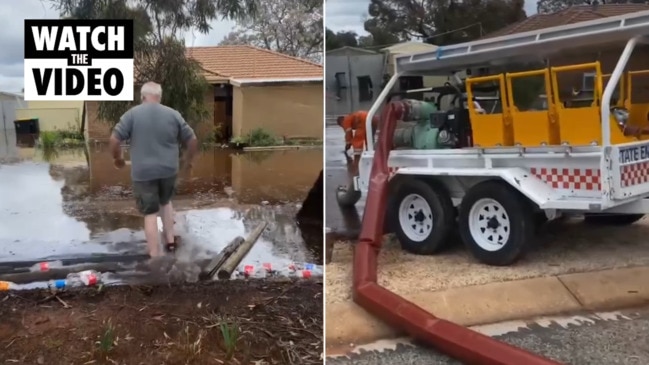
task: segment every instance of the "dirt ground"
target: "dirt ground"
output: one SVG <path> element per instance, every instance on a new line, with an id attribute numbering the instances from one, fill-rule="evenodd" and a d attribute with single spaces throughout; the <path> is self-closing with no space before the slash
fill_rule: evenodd
<path id="1" fill-rule="evenodd" d="M 0 363 L 35 364 L 128 364 L 321 364 L 323 348 L 322 281 L 261 281 L 251 280 L 216 282 L 179 287 L 155 286 L 94 288 L 61 293 L 56 296 L 42 291 L 6 293 L 0 294 Z"/>
<path id="2" fill-rule="evenodd" d="M 638 266 L 649 265 L 649 218 L 645 218 L 636 224 L 625 227 L 609 227 L 588 225 L 578 218 L 563 222 L 552 222 L 543 228 L 534 248 L 525 259 L 514 265 L 507 267 L 492 267 L 478 263 L 465 251 L 463 246 L 459 243 L 449 250 L 434 256 L 423 256 L 410 254 L 402 251 L 398 242 L 393 235 L 386 235 L 379 258 L 379 283 L 402 296 L 422 291 L 436 291 L 453 288 L 529 278 Z M 353 241 L 340 241 L 335 243 L 331 263 L 326 266 L 326 304 L 351 300 L 351 284 L 353 249 Z"/>

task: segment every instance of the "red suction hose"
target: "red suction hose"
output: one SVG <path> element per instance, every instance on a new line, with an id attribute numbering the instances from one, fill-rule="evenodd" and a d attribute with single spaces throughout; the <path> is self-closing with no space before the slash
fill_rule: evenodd
<path id="1" fill-rule="evenodd" d="M 383 223 L 386 209 L 389 177 L 387 162 L 397 121 L 400 117 L 408 112 L 406 104 L 397 101 L 386 105 L 381 119 L 382 125 L 375 148 L 367 198 L 360 237 L 354 253 L 353 298 L 358 305 L 391 325 L 404 331 L 414 338 L 425 342 L 449 356 L 468 364 L 485 365 L 561 365 L 561 364 L 504 343 L 464 327 L 436 317 L 423 309 L 377 284 L 377 261 L 381 246 L 383 231 Z"/>

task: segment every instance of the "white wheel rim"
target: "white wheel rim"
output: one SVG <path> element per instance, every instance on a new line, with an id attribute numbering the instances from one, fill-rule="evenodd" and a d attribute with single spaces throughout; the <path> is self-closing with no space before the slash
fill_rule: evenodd
<path id="1" fill-rule="evenodd" d="M 497 201 L 489 198 L 485 198 L 477 201 L 472 207 L 469 214 L 469 226 L 470 232 L 474 241 L 481 249 L 492 252 L 497 251 L 503 248 L 509 240 L 511 229 L 510 220 L 506 211 L 502 205 Z"/>
<path id="2" fill-rule="evenodd" d="M 399 224 L 404 234 L 411 240 L 416 242 L 420 242 L 428 238 L 433 228 L 433 216 L 431 207 L 423 197 L 417 194 L 410 194 L 403 198 L 399 207 Z"/>

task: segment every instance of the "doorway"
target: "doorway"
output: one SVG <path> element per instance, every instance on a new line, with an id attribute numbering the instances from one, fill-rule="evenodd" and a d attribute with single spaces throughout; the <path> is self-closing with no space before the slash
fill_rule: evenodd
<path id="1" fill-rule="evenodd" d="M 232 85 L 228 84 L 218 84 L 214 86 L 214 92 L 213 115 L 214 121 L 215 139 L 220 140 L 219 142 L 228 142 L 232 136 L 232 120 L 233 108 Z"/>

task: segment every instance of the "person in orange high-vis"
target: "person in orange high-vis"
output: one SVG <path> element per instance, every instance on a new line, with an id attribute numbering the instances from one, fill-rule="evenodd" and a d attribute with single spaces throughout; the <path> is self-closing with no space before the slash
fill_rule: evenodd
<path id="1" fill-rule="evenodd" d="M 345 153 L 351 148 L 353 148 L 353 154 L 359 157 L 364 149 L 366 140 L 366 120 L 368 113 L 367 111 L 360 110 L 347 115 L 338 117 L 337 122 L 345 131 Z M 375 132 L 379 120 L 378 116 L 374 116 L 372 122 L 372 128 Z"/>

